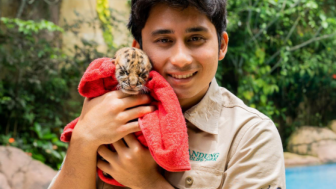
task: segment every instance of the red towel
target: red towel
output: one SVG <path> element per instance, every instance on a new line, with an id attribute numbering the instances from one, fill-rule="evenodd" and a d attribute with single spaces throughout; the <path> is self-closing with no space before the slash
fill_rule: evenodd
<path id="1" fill-rule="evenodd" d="M 187 127 L 181 109 L 179 102 L 175 93 L 169 84 L 160 74 L 155 71 L 151 71 L 146 86 L 150 91 L 150 95 L 157 101 L 157 110 L 144 116 L 138 120 L 142 132 L 135 133 L 138 140 L 145 146 L 149 148 L 151 154 L 156 162 L 163 168 L 172 172 L 186 171 L 191 169 L 189 159 Z M 115 90 L 118 83 L 115 77 L 115 67 L 110 58 L 101 58 L 93 61 L 86 70 L 79 84 L 79 92 L 82 96 L 90 98 L 96 97 L 104 94 L 110 91 Z M 70 142 L 72 132 L 79 118 L 76 118 L 65 127 L 60 139 L 64 142 Z M 98 169 L 98 176 L 105 182 L 113 185 L 122 186 L 122 185 L 112 178 L 108 178 L 103 175 L 102 171 Z"/>

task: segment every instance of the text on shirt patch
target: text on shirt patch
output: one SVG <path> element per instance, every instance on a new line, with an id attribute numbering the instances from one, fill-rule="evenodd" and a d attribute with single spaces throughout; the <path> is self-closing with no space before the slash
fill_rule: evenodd
<path id="1" fill-rule="evenodd" d="M 216 161 L 219 155 L 219 153 L 211 153 L 211 154 L 199 152 L 192 150 L 189 149 L 190 160 L 193 161 L 201 161 L 199 162 L 206 161 Z"/>

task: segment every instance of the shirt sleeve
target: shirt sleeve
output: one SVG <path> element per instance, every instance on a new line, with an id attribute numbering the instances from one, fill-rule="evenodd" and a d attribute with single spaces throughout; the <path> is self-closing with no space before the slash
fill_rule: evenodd
<path id="1" fill-rule="evenodd" d="M 285 178 L 285 170 L 283 152 L 281 140 L 278 132 L 274 124 L 271 120 L 259 120 L 257 123 L 243 129 L 238 133 L 233 144 L 234 148 L 229 155 L 229 160 L 224 175 L 225 181 L 224 179 L 223 189 L 244 189 L 248 188 L 263 189 L 286 189 Z"/>

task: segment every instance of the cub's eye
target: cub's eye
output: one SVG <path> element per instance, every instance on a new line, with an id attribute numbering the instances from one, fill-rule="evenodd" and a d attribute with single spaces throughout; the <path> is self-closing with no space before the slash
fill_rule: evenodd
<path id="1" fill-rule="evenodd" d="M 119 72 L 120 75 L 122 76 L 126 74 L 127 76 L 128 74 L 128 72 L 123 69 L 122 68 Z"/>
<path id="2" fill-rule="evenodd" d="M 148 72 L 143 72 L 145 73 L 141 73 L 140 76 L 140 77 L 144 78 L 148 78 L 147 77 Z"/>

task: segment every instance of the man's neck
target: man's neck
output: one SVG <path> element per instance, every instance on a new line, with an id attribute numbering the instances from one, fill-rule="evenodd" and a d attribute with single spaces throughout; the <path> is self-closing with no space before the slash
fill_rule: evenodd
<path id="1" fill-rule="evenodd" d="M 200 102 L 206 94 L 209 88 L 211 83 L 210 83 L 207 88 L 205 88 L 196 95 L 190 98 L 183 99 L 179 99 L 179 102 L 181 106 L 183 112 L 187 111 L 189 109 Z"/>

